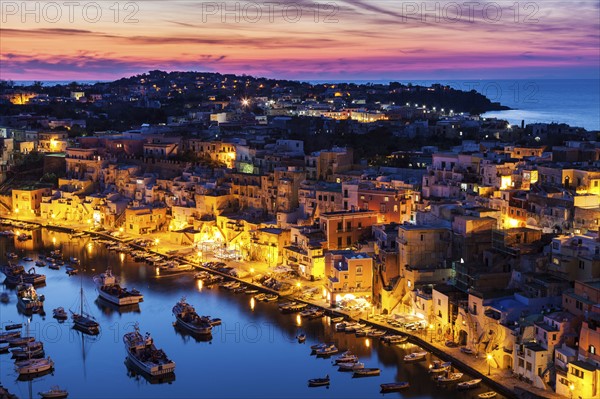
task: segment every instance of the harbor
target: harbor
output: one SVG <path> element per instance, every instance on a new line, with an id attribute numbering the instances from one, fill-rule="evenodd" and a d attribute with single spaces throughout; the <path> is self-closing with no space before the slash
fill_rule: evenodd
<path id="1" fill-rule="evenodd" d="M 203 287 L 194 277 L 194 272 L 184 272 L 171 275 L 158 275 L 154 267 L 134 260 L 91 240 L 91 236 L 72 239 L 66 234 L 43 229 L 35 233 L 41 235 L 40 242 L 53 245 L 53 237 L 61 248 L 65 257 L 78 257 L 81 261 L 81 276 L 70 276 L 63 272 L 39 268 L 48 276 L 46 284 L 38 289 L 46 298 L 46 316 L 34 315 L 31 323 L 32 331 L 45 337 L 47 351 L 55 361 L 54 373 L 32 381 L 42 389 L 46 385 L 57 384 L 72 390 L 86 380 L 86 375 L 69 377 L 67 370 L 76 367 L 86 373 L 88 368 L 94 370 L 98 361 L 119 379 L 123 377 L 134 378 L 138 392 L 160 392 L 164 385 L 156 382 L 183 384 L 194 382 L 189 373 L 195 370 L 187 351 L 206 359 L 206 369 L 219 366 L 225 369 L 239 366 L 239 360 L 232 359 L 236 351 L 243 351 L 248 359 L 262 358 L 263 367 L 284 363 L 287 369 L 296 370 L 281 377 L 287 385 L 304 387 L 309 379 L 327 374 L 331 375 L 330 394 L 334 397 L 350 397 L 342 386 L 350 385 L 365 397 L 379 392 L 381 383 L 408 380 L 415 386 L 415 379 L 430 380 L 428 365 L 438 358 L 428 354 L 425 362 L 412 365 L 403 364 L 402 357 L 419 349 L 411 342 L 391 346 L 384 344 L 376 337 L 357 337 L 353 334 L 336 332 L 331 319 L 343 313 L 332 314 L 330 309 L 324 309 L 320 318 L 301 317 L 299 313 L 286 313 L 279 311 L 278 302 L 259 302 L 253 294 L 237 293 L 223 289 Z M 122 335 L 132 331 L 136 321 L 149 331 L 177 366 L 172 382 L 146 378 L 123 362 L 125 355 L 122 346 L 114 341 L 121 341 Z M 317 362 L 307 354 L 308 347 L 321 342 L 333 342 L 342 350 L 350 350 L 366 363 L 381 370 L 380 377 L 341 382 L 340 378 L 350 377 L 337 372 L 326 358 Z M 98 299 L 92 277 L 104 271 L 107 264 L 113 265 L 113 272 L 125 286 L 139 289 L 144 295 L 144 302 L 140 304 L 138 311 L 110 307 Z M 223 320 L 222 325 L 213 327 L 211 340 L 202 340 L 183 329 L 171 326 L 173 319 L 170 308 L 179 300 L 182 291 L 201 314 L 210 314 Z M 91 313 L 100 321 L 101 331 L 97 337 L 82 335 L 70 328 L 70 322 L 58 323 L 49 314 L 50 310 L 59 306 L 69 309 L 76 306 L 80 281 L 91 306 Z M 259 380 L 266 384 L 265 377 L 256 370 L 238 370 L 237 375 L 247 373 L 255 377 L 247 383 L 266 396 L 278 396 L 272 391 L 256 385 Z M 14 298 L 11 294 L 11 302 L 3 307 L 3 320 L 20 321 L 24 317 L 13 310 Z M 417 395 L 421 397 L 454 397 L 455 389 L 419 393 L 421 384 L 416 384 Z M 265 295 L 274 292 L 248 279 L 236 279 L 229 275 L 228 280 L 242 283 Z M 4 253 L 14 251 L 13 240 L 3 238 L 0 248 Z M 3 384 L 21 396 L 24 390 L 13 389 L 9 383 L 15 376 L 2 375 Z M 273 345 L 283 350 L 269 358 L 263 355 Z M 300 346 L 296 338 L 300 330 L 306 335 L 306 344 Z M 9 359 L 4 355 L 0 360 L 3 365 L 9 365 Z M 117 365 L 125 364 L 119 375 Z M 225 274 L 208 268 L 212 274 Z M 302 397 L 312 397 L 312 390 Z M 39 248 L 32 249 L 31 253 L 39 252 Z M 290 358 L 281 358 L 284 353 Z"/>

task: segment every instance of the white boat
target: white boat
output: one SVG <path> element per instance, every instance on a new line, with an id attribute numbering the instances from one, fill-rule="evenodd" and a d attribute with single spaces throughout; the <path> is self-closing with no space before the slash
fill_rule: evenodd
<path id="1" fill-rule="evenodd" d="M 19 375 L 26 375 L 38 373 L 50 370 L 54 367 L 54 363 L 50 357 L 46 358 L 36 359 L 29 359 L 15 362 L 15 368 Z"/>
<path id="2" fill-rule="evenodd" d="M 467 381 L 458 383 L 457 385 L 457 389 L 471 389 L 475 388 L 479 386 L 482 380 L 483 379 L 474 379 Z"/>
<path id="3" fill-rule="evenodd" d="M 408 340 L 408 336 L 395 335 L 392 335 L 388 336 L 384 336 L 380 339 L 385 343 L 392 344 L 400 344 L 405 342 Z"/>
<path id="4" fill-rule="evenodd" d="M 463 377 L 463 373 L 457 372 L 453 373 L 448 373 L 447 375 L 437 376 L 436 380 L 441 383 L 454 382 L 459 380 Z"/>
<path id="5" fill-rule="evenodd" d="M 450 369 L 451 365 L 451 362 L 442 362 L 437 360 L 435 361 L 434 361 L 432 365 L 429 366 L 429 373 L 438 373 L 445 372 Z"/>
<path id="6" fill-rule="evenodd" d="M 174 372 L 175 368 L 175 363 L 167 357 L 164 351 L 156 348 L 152 339 L 148 332 L 143 337 L 139 332 L 139 326 L 136 324 L 133 332 L 126 333 L 123 338 L 128 355 L 129 360 L 143 372 L 153 377 L 170 374 Z"/>
<path id="7" fill-rule="evenodd" d="M 493 391 L 487 391 L 489 392 L 482 393 L 478 395 L 479 398 L 484 399 L 488 399 L 493 398 L 497 396 L 497 393 Z"/>
<path id="8" fill-rule="evenodd" d="M 43 398 L 48 399 L 52 398 L 53 399 L 65 398 L 70 395 L 69 394 L 66 389 L 61 389 L 57 386 L 53 386 L 53 387 L 46 391 L 42 392 L 38 392 L 38 396 L 39 395 Z"/>
<path id="9" fill-rule="evenodd" d="M 18 298 L 18 305 L 27 313 L 37 313 L 43 311 L 43 297 L 39 296 L 36 291 L 32 284 L 24 284 L 19 286 L 17 294 Z"/>
<path id="10" fill-rule="evenodd" d="M 414 352 L 404 356 L 404 361 L 407 362 L 412 362 L 424 360 L 427 354 L 428 354 L 425 350 L 420 352 Z"/>
<path id="11" fill-rule="evenodd" d="M 461 352 L 469 355 L 474 354 L 474 350 L 470 348 L 465 347 L 461 347 L 460 350 Z"/>
<path id="12" fill-rule="evenodd" d="M 338 353 L 338 348 L 334 345 L 329 345 L 324 348 L 318 349 L 316 350 L 316 354 L 317 356 L 321 356 L 323 357 L 332 355 Z"/>
<path id="13" fill-rule="evenodd" d="M 121 306 L 137 304 L 143 300 L 143 295 L 135 289 L 129 290 L 120 286 L 117 282 L 116 277 L 112 274 L 112 270 L 109 266 L 106 271 L 106 272 L 94 277 L 94 281 L 97 285 L 99 297 L 107 301 L 115 304 Z"/>
<path id="14" fill-rule="evenodd" d="M 176 318 L 177 324 L 194 334 L 205 335 L 209 335 L 212 333 L 213 319 L 207 316 L 199 316 L 192 305 L 187 303 L 184 296 L 173 308 L 172 311 Z"/>
<path id="15" fill-rule="evenodd" d="M 337 366 L 339 367 L 339 371 L 352 371 L 365 368 L 364 367 L 364 363 L 360 362 L 351 362 L 347 363 L 338 363 Z"/>

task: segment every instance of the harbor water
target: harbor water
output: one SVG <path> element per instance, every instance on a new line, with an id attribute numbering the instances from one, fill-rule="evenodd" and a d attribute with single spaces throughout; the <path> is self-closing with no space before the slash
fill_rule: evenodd
<path id="1" fill-rule="evenodd" d="M 44 229 L 31 231 L 34 240 L 18 241 L 16 237 L 0 237 L 1 264 L 6 264 L 6 252 L 15 252 L 27 271 L 34 263 L 21 260 L 26 256 L 36 259 L 42 254 L 61 248 L 65 260 L 74 255 L 81 260 L 80 274 L 72 276 L 66 275 L 64 266 L 59 270 L 51 270 L 46 267 L 36 269 L 47 276 L 46 284 L 36 290 L 45 296 L 45 315 L 25 316 L 18 311 L 16 289 L 2 285 L 0 291 L 10 294 L 10 303 L 0 303 L 0 326 L 30 321 L 29 334 L 44 342 L 46 355 L 51 357 L 55 363 L 54 372 L 28 381 L 18 379 L 10 354 L 0 354 L 0 383 L 19 398 L 38 397 L 38 393 L 56 385 L 68 390 L 71 398 L 192 398 L 196 397 L 227 398 L 371 398 L 380 396 L 380 384 L 398 381 L 410 381 L 410 388 L 385 396 L 419 398 L 472 398 L 491 389 L 484 386 L 468 391 L 456 391 L 453 386 L 440 386 L 435 383 L 428 372 L 428 366 L 435 358 L 429 354 L 424 362 L 405 364 L 403 356 L 419 349 L 410 343 L 393 346 L 382 344 L 378 338 L 357 337 L 353 334 L 336 332 L 328 317 L 312 320 L 303 319 L 297 314 L 281 314 L 276 303 L 256 302 L 251 295 L 237 294 L 217 288 L 207 288 L 193 278 L 193 271 L 169 276 L 158 275 L 155 268 L 145 263 L 135 262 L 129 255 L 111 251 L 89 237 L 72 238 L 67 234 Z M 133 330 L 134 323 L 139 323 L 140 333 L 150 332 L 158 348 L 163 349 L 176 364 L 175 377 L 163 380 L 150 380 L 126 364 L 126 353 L 122 339 L 124 334 Z M 198 340 L 173 326 L 174 318 L 171 309 L 182 296 L 195 307 L 198 314 L 221 318 L 222 325 L 214 327 L 211 340 Z M 139 289 L 145 297 L 143 303 L 119 309 L 99 299 L 92 277 L 104 271 L 109 264 L 123 287 Z M 332 358 L 318 358 L 311 355 L 310 346 L 321 342 L 334 342 L 340 350 L 351 350 L 368 367 L 381 368 L 381 376 L 352 379 L 352 373 L 340 372 L 332 364 Z M 71 320 L 60 323 L 52 317 L 52 308 L 79 309 L 80 287 L 83 287 L 87 310 L 100 322 L 101 334 L 95 337 L 83 335 L 72 328 Z M 323 377 L 328 374 L 332 378 L 330 387 L 308 388 L 307 379 Z M 295 338 L 301 330 L 308 336 L 306 342 L 300 345 Z"/>

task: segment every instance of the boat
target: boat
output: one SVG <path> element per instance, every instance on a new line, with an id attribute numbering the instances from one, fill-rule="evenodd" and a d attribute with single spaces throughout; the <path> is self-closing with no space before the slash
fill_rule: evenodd
<path id="1" fill-rule="evenodd" d="M 7 252 L 6 255 L 7 259 L 18 259 L 19 256 L 16 253 L 12 252 Z"/>
<path id="2" fill-rule="evenodd" d="M 192 270 L 194 268 L 189 264 L 182 264 L 178 262 L 174 261 L 170 261 L 165 264 L 159 267 L 160 273 L 163 274 L 175 273 L 179 273 Z"/>
<path id="3" fill-rule="evenodd" d="M 260 293 L 256 295 L 255 294 L 254 299 L 257 301 L 263 301 L 265 299 L 266 295 L 265 293 Z"/>
<path id="4" fill-rule="evenodd" d="M 14 324 L 6 325 L 5 328 L 6 331 L 18 329 L 21 329 L 23 325 L 22 323 L 18 323 Z"/>
<path id="5" fill-rule="evenodd" d="M 8 353 L 9 349 L 9 346 L 7 345 L 3 345 L 5 346 L 0 346 L 0 354 L 7 353 Z"/>
<path id="6" fill-rule="evenodd" d="M 243 292 L 247 295 L 255 294 L 259 292 L 258 291 L 257 289 L 247 289 Z"/>
<path id="7" fill-rule="evenodd" d="M 84 307 L 84 298 L 83 289 L 84 288 L 80 287 L 80 306 L 79 313 L 76 313 L 71 310 L 71 317 L 74 323 L 73 328 L 77 329 L 81 331 L 86 334 L 93 335 L 98 335 L 100 331 L 99 324 L 92 316 L 84 312 L 83 305 Z"/>
<path id="8" fill-rule="evenodd" d="M 13 285 L 26 283 L 33 284 L 43 284 L 46 279 L 45 275 L 36 273 L 34 267 L 32 267 L 26 272 L 23 266 L 16 264 L 11 264 L 9 261 L 9 264 L 2 267 L 0 269 L 6 276 L 5 282 Z"/>
<path id="9" fill-rule="evenodd" d="M 478 397 L 482 399 L 486 399 L 493 398 L 497 396 L 497 393 L 493 391 L 487 391 L 489 392 L 485 392 L 478 395 Z"/>
<path id="10" fill-rule="evenodd" d="M 364 363 L 360 362 L 350 362 L 346 363 L 338 363 L 337 366 L 339 367 L 339 371 L 352 371 L 362 369 L 364 369 Z"/>
<path id="11" fill-rule="evenodd" d="M 353 377 L 359 377 L 376 376 L 380 375 L 380 369 L 378 368 L 361 368 L 363 369 L 358 369 L 354 370 L 353 375 Z"/>
<path id="12" fill-rule="evenodd" d="M 34 259 L 28 256 L 24 257 L 23 256 L 22 260 L 28 262 L 34 261 L 32 260 Z"/>
<path id="13" fill-rule="evenodd" d="M 67 267 L 66 270 L 66 274 L 70 276 L 72 276 L 78 274 L 78 269 L 73 268 L 71 267 Z"/>
<path id="14" fill-rule="evenodd" d="M 333 355 L 334 354 L 338 353 L 338 348 L 334 345 L 329 345 L 328 347 L 322 348 L 316 350 L 316 355 L 320 357 L 324 357 Z"/>
<path id="15" fill-rule="evenodd" d="M 18 306 L 22 308 L 25 313 L 38 313 L 43 311 L 43 297 L 38 295 L 35 289 L 31 283 L 23 284 L 18 286 L 17 297 L 18 295 Z"/>
<path id="16" fill-rule="evenodd" d="M 60 308 L 53 309 L 53 317 L 57 319 L 58 320 L 66 320 L 68 317 L 67 312 L 62 307 L 58 307 Z"/>
<path id="17" fill-rule="evenodd" d="M 410 387 L 410 383 L 406 381 L 402 381 L 404 382 L 400 382 L 388 383 L 380 384 L 381 390 L 381 392 L 385 393 L 386 392 L 396 392 L 407 388 Z"/>
<path id="18" fill-rule="evenodd" d="M 68 393 L 66 390 L 62 389 L 57 386 L 53 386 L 50 390 L 41 392 L 38 392 L 38 396 L 39 394 L 42 398 L 53 399 L 66 398 L 68 397 Z"/>
<path id="19" fill-rule="evenodd" d="M 9 294 L 5 292 L 2 292 L 0 295 L 0 302 L 3 303 L 9 303 L 10 299 Z"/>
<path id="20" fill-rule="evenodd" d="M 0 343 L 4 343 L 9 341 L 8 340 L 13 338 L 20 337 L 21 335 L 21 331 L 10 331 L 8 332 L 0 333 Z"/>
<path id="21" fill-rule="evenodd" d="M 50 269 L 54 270 L 58 270 L 60 269 L 60 265 L 56 264 L 58 263 L 53 262 L 48 266 L 49 268 Z"/>
<path id="22" fill-rule="evenodd" d="M 35 266 L 38 267 L 45 267 L 47 263 L 42 260 L 38 260 L 35 262 Z"/>
<path id="23" fill-rule="evenodd" d="M 186 298 L 182 296 L 182 299 L 173 307 L 172 311 L 176 318 L 176 323 L 193 334 L 204 335 L 210 335 L 212 332 L 212 327 L 211 318 L 207 316 L 199 316 L 196 312 L 194 307 L 186 302 Z"/>
<path id="24" fill-rule="evenodd" d="M 448 373 L 445 375 L 439 376 L 435 379 L 439 382 L 442 383 L 454 382 L 459 380 L 463 377 L 463 373 L 457 372 L 453 372 L 455 373 Z"/>
<path id="25" fill-rule="evenodd" d="M 263 300 L 266 302 L 273 302 L 278 300 L 279 296 L 280 295 L 274 294 L 267 294 Z"/>
<path id="26" fill-rule="evenodd" d="M 15 368 L 19 375 L 26 375 L 39 373 L 53 369 L 54 363 L 50 357 L 47 358 L 35 359 L 31 359 L 20 361 L 15 362 Z"/>
<path id="27" fill-rule="evenodd" d="M 76 257 L 69 257 L 71 258 L 69 260 L 71 264 L 78 265 L 80 264 L 80 260 Z"/>
<path id="28" fill-rule="evenodd" d="M 463 390 L 475 388 L 479 386 L 482 380 L 483 379 L 474 379 L 467 381 L 458 383 L 457 385 L 457 389 L 463 389 Z"/>
<path id="29" fill-rule="evenodd" d="M 408 340 L 408 336 L 395 335 L 392 335 L 388 336 L 384 336 L 380 339 L 385 343 L 392 344 L 400 344 L 405 342 Z"/>
<path id="30" fill-rule="evenodd" d="M 337 364 L 342 363 L 354 362 L 354 363 L 358 361 L 358 357 L 356 355 L 352 354 L 349 352 L 345 352 L 345 353 L 339 356 L 335 359 L 335 363 Z"/>
<path id="31" fill-rule="evenodd" d="M 135 289 L 129 290 L 120 286 L 117 282 L 116 278 L 112 273 L 110 265 L 105 272 L 99 275 L 94 277 L 94 281 L 97 285 L 98 294 L 102 299 L 120 306 L 136 304 L 143 301 L 143 295 Z"/>
<path id="32" fill-rule="evenodd" d="M 323 378 L 308 379 L 308 386 L 311 387 L 327 386 L 330 385 L 330 379 L 329 375 L 327 375 Z"/>
<path id="33" fill-rule="evenodd" d="M 315 344 L 310 347 L 312 351 L 313 350 L 314 351 L 325 348 L 331 345 L 325 343 L 321 343 L 319 344 Z"/>
<path id="34" fill-rule="evenodd" d="M 460 350 L 463 353 L 470 355 L 474 354 L 476 352 L 472 349 L 467 347 L 461 347 Z"/>
<path id="35" fill-rule="evenodd" d="M 163 350 L 157 349 L 149 333 L 146 333 L 144 337 L 140 334 L 137 322 L 133 332 L 126 333 L 123 338 L 128 355 L 128 359 L 143 372 L 153 377 L 174 373 L 175 368 L 175 363 L 169 359 Z"/>
<path id="36" fill-rule="evenodd" d="M 438 360 L 434 361 L 432 365 L 429 366 L 429 373 L 438 373 L 445 372 L 450 369 L 451 365 L 451 362 L 445 362 L 437 361 Z"/>
<path id="37" fill-rule="evenodd" d="M 34 341 L 29 343 L 24 347 L 19 347 L 12 350 L 11 349 L 12 357 L 18 360 L 23 360 L 27 359 L 40 358 L 44 356 L 44 350 L 43 343 L 38 341 Z"/>
<path id="38" fill-rule="evenodd" d="M 295 313 L 303 311 L 308 305 L 305 303 L 299 303 L 293 302 L 293 303 L 282 306 L 280 306 L 280 311 L 283 313 Z M 255 298 L 256 300 L 256 295 Z"/>
<path id="39" fill-rule="evenodd" d="M 414 352 L 404 356 L 404 361 L 407 362 L 414 362 L 424 360 L 428 352 L 424 351 L 420 351 L 422 352 Z"/>
<path id="40" fill-rule="evenodd" d="M 345 331 L 346 326 L 347 324 L 343 322 L 342 322 L 335 324 L 335 329 L 337 332 L 341 332 Z"/>
<path id="41" fill-rule="evenodd" d="M 369 331 L 365 334 L 369 337 L 380 337 L 384 336 L 386 332 L 381 330 L 372 330 L 370 331 Z"/>
<path id="42" fill-rule="evenodd" d="M 330 322 L 336 324 L 334 323 L 339 323 L 343 321 L 344 319 L 344 317 L 343 316 L 339 316 L 337 317 L 332 318 L 331 317 Z"/>
<path id="43" fill-rule="evenodd" d="M 302 343 L 306 341 L 306 334 L 300 334 L 296 336 L 297 339 L 299 343 Z"/>
<path id="44" fill-rule="evenodd" d="M 17 347 L 25 345 L 30 342 L 32 342 L 36 339 L 34 337 L 28 336 L 23 337 L 19 336 L 20 337 L 15 337 L 6 339 L 6 341 L 9 345 L 11 347 Z"/>

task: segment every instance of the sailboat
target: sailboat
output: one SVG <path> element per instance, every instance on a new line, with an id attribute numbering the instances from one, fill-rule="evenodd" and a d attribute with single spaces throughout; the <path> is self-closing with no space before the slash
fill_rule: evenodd
<path id="1" fill-rule="evenodd" d="M 80 291 L 80 309 L 78 314 L 70 310 L 72 319 L 74 323 L 74 328 L 79 330 L 84 333 L 91 335 L 98 335 L 100 331 L 99 327 L 99 323 L 90 315 L 84 312 L 83 306 L 84 304 L 84 299 L 83 288 L 81 284 Z"/>
<path id="2" fill-rule="evenodd" d="M 41 373 L 53 369 L 54 363 L 50 357 L 46 358 L 36 359 L 31 359 L 31 352 L 29 346 L 27 347 L 28 355 L 28 359 L 21 361 L 15 361 L 15 368 L 20 376 L 27 376 L 33 374 Z M 30 320 L 28 320 L 27 327 L 27 335 L 29 332 L 29 324 Z"/>

